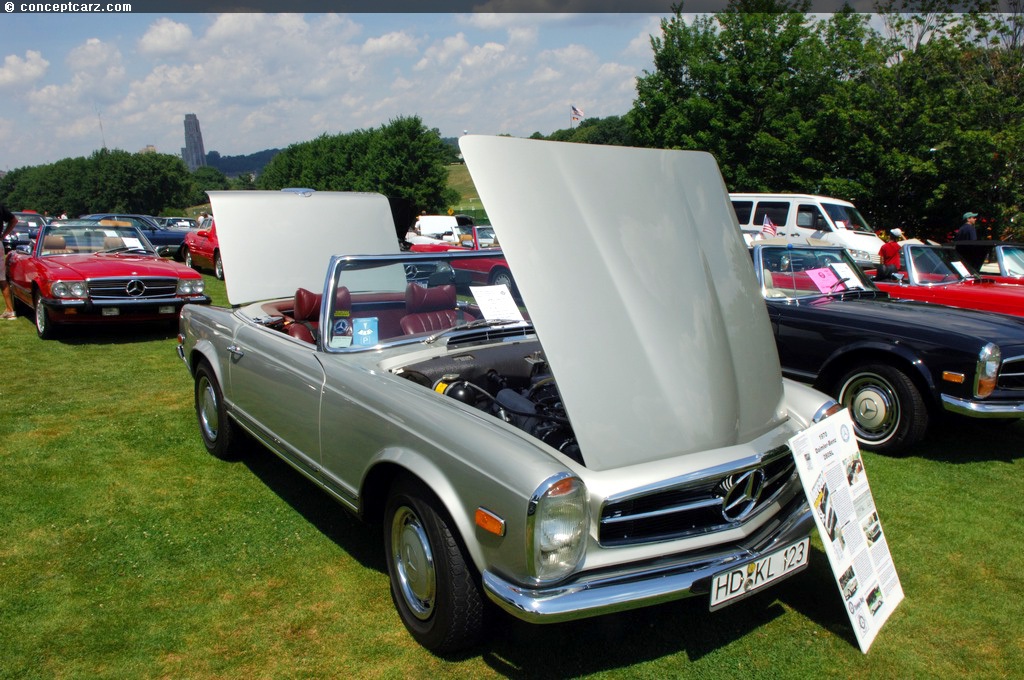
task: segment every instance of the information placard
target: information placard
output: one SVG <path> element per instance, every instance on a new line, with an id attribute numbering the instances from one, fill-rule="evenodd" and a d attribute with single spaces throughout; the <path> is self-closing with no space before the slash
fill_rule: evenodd
<path id="1" fill-rule="evenodd" d="M 875 506 L 854 431 L 854 425 L 846 409 L 805 430 L 790 440 L 800 478 L 861 651 L 866 653 L 878 632 L 904 595 Z"/>

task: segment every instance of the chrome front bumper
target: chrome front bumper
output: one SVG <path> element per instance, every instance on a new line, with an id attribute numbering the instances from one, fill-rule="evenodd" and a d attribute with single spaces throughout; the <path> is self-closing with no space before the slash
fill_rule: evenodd
<path id="1" fill-rule="evenodd" d="M 979 418 L 1024 418 L 1024 402 L 980 402 L 963 399 L 943 394 L 941 400 L 945 409 L 958 414 Z"/>
<path id="2" fill-rule="evenodd" d="M 581 575 L 572 581 L 554 586 L 533 588 L 516 585 L 486 570 L 483 574 L 483 586 L 489 598 L 511 615 L 532 623 L 553 623 L 584 618 L 653 605 L 697 595 L 710 595 L 710 583 L 714 575 L 733 566 L 752 561 L 786 546 L 807 536 L 815 525 L 811 511 L 805 502 L 780 523 L 776 521 L 747 541 L 748 546 L 736 546 L 725 552 L 670 557 L 642 567 L 622 567 L 617 570 Z"/>

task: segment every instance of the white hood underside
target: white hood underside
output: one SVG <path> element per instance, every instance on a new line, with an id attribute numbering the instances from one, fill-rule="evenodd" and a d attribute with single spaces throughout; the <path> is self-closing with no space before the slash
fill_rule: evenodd
<path id="1" fill-rule="evenodd" d="M 699 152 L 654 150 L 491 137 L 463 136 L 459 145 L 547 355 L 588 467 L 599 470 L 747 442 L 779 423 L 782 394 L 781 374 L 770 323 L 717 166 L 711 155 Z"/>

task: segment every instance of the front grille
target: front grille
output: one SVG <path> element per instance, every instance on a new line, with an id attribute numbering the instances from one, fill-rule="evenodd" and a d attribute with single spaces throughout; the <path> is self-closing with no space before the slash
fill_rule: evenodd
<path id="1" fill-rule="evenodd" d="M 124 278 L 92 279 L 88 281 L 90 297 L 94 300 L 168 299 L 175 298 L 178 282 L 176 278 L 164 277 L 134 277 Z"/>
<path id="2" fill-rule="evenodd" d="M 618 546 L 668 540 L 720 531 L 736 527 L 751 518 L 782 495 L 796 477 L 795 465 L 789 446 L 783 446 L 768 452 L 756 465 L 720 472 L 711 476 L 608 502 L 602 507 L 598 539 L 603 546 Z M 744 473 L 760 469 L 763 473 L 763 486 L 759 497 L 749 510 L 736 520 L 727 518 L 723 501 L 729 489 Z"/>
<path id="3" fill-rule="evenodd" d="M 998 389 L 1017 390 L 1024 390 L 1024 357 L 1014 357 L 1004 362 L 1001 368 L 997 382 Z"/>

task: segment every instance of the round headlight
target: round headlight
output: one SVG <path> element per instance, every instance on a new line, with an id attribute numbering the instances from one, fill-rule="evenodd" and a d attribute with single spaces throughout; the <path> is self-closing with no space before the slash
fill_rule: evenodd
<path id="1" fill-rule="evenodd" d="M 585 554 L 589 517 L 586 488 L 583 481 L 566 473 L 548 479 L 537 490 L 531 500 L 528 521 L 531 558 L 534 577 L 539 581 L 551 581 L 563 578 L 577 569 Z"/>

